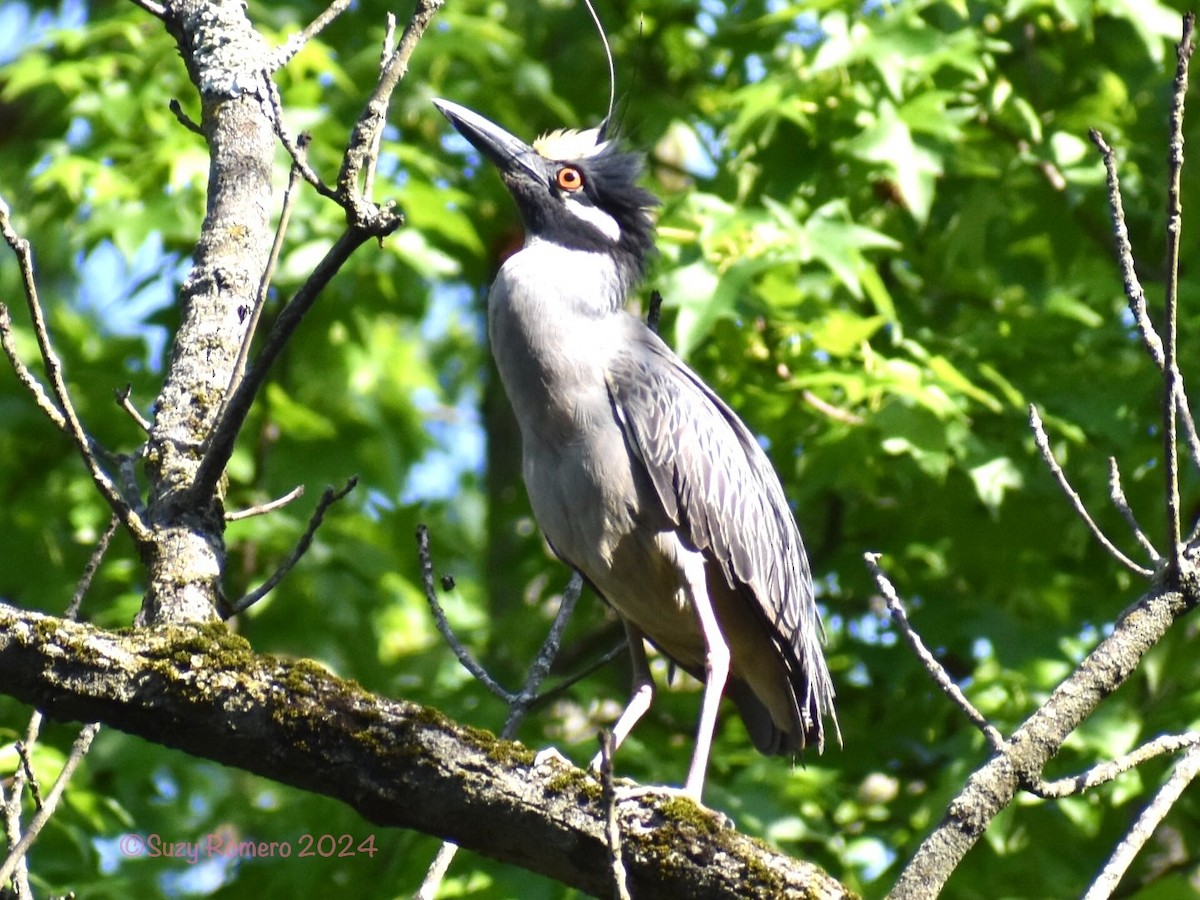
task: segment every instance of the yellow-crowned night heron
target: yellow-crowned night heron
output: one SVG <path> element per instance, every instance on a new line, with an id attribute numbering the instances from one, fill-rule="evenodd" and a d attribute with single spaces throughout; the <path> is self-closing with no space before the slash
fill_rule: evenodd
<path id="1" fill-rule="evenodd" d="M 777 476 L 747 426 L 643 322 L 622 308 L 653 250 L 652 195 L 636 185 L 643 161 L 605 138 L 604 129 L 553 132 L 528 146 L 483 117 L 449 101 L 435 100 L 436 106 L 459 132 L 497 167 L 520 212 L 526 231 L 524 247 L 504 263 L 488 295 L 488 320 L 492 351 L 522 434 L 524 479 L 536 519 L 557 556 L 580 571 L 625 622 L 633 664 L 633 696 L 613 729 L 617 746 L 652 703 L 653 690 L 643 638 L 705 683 L 699 729 L 684 792 L 700 800 L 720 697 L 729 694 L 760 752 L 792 755 L 810 745 L 824 748 L 824 716 L 833 717 L 833 687 L 821 650 L 821 627 L 802 541 Z"/>

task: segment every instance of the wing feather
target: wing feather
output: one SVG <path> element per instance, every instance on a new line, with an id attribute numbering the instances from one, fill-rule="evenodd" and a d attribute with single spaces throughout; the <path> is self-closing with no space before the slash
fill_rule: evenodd
<path id="1" fill-rule="evenodd" d="M 653 333 L 644 328 L 623 348 L 608 372 L 608 388 L 615 416 L 635 457 L 643 466 L 667 515 L 680 528 L 683 538 L 718 562 L 730 585 L 751 601 L 788 665 L 806 740 L 823 743 L 823 716 L 833 714 L 833 688 L 820 647 L 822 632 L 802 541 L 779 480 L 764 451 L 735 413 Z"/>

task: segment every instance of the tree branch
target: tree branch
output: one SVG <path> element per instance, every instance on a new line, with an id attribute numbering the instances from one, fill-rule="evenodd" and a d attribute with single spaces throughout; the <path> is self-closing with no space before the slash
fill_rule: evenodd
<path id="1" fill-rule="evenodd" d="M 1182 36 L 1177 49 L 1177 64 L 1171 110 L 1168 164 L 1167 239 L 1167 271 L 1164 312 L 1164 357 L 1163 438 L 1167 556 L 1172 574 L 1178 572 L 1183 551 L 1180 509 L 1177 433 L 1179 406 L 1187 407 L 1177 360 L 1179 252 L 1182 217 L 1180 198 L 1180 185 L 1183 162 L 1183 129 L 1185 98 L 1187 93 L 1189 61 L 1193 51 L 1194 13 L 1186 13 L 1183 18 Z"/>
<path id="2" fill-rule="evenodd" d="M 1163 735 L 1116 759 L 1104 762 L 1078 775 L 1058 779 L 1049 782 L 1039 781 L 1035 784 L 1026 786 L 1027 790 L 1039 797 L 1047 799 L 1061 798 L 1074 795 L 1108 782 L 1135 767 L 1160 756 L 1200 745 L 1200 732 L 1188 732 L 1180 735 Z"/>
<path id="3" fill-rule="evenodd" d="M 301 31 L 291 36 L 285 43 L 274 52 L 272 60 L 272 70 L 283 67 L 311 40 L 338 16 L 350 6 L 350 0 L 335 0 L 329 6 Z"/>
<path id="4" fill-rule="evenodd" d="M 1178 762 L 1167 781 L 1156 795 L 1154 799 L 1138 818 L 1133 827 L 1119 845 L 1085 895 L 1083 900 L 1103 900 L 1113 894 L 1129 866 L 1185 789 L 1200 772 L 1200 748 L 1192 747 Z"/>
<path id="5" fill-rule="evenodd" d="M 1091 129 L 1088 136 L 1100 152 L 1105 167 L 1108 191 L 1108 202 L 1113 223 L 1117 257 L 1130 310 L 1141 335 L 1144 347 L 1157 368 L 1165 370 L 1165 356 L 1162 341 L 1148 315 L 1145 292 L 1138 278 L 1123 206 L 1114 152 L 1097 129 Z M 1193 416 L 1185 401 L 1186 393 L 1181 373 L 1179 377 L 1178 412 L 1183 426 L 1193 465 L 1200 467 L 1200 439 Z"/>
<path id="6" fill-rule="evenodd" d="M 342 489 L 327 487 L 320 498 L 307 526 L 287 560 L 258 588 L 248 593 L 230 605 L 225 618 L 241 613 L 270 593 L 294 567 L 307 551 L 316 532 L 322 523 L 326 512 L 332 504 L 344 498 L 358 483 L 357 477 L 351 477 Z"/>
<path id="7" fill-rule="evenodd" d="M 981 731 L 993 750 L 1000 750 L 1004 744 L 1004 737 L 969 700 L 929 650 L 910 624 L 897 592 L 879 565 L 879 553 L 866 553 L 863 558 L 883 597 L 892 619 L 936 684 L 964 713 L 971 722 Z"/>
<path id="8" fill-rule="evenodd" d="M 1053 453 L 1039 413 L 1034 405 L 1030 403 L 1029 410 L 1030 425 L 1034 434 L 1035 442 L 1044 461 L 1068 499 L 1072 507 L 1087 526 L 1100 545 L 1115 559 L 1124 566 L 1140 576 L 1147 579 L 1153 576 L 1153 571 L 1134 562 L 1114 545 L 1102 531 L 1091 516 L 1079 495 L 1071 485 Z"/>
<path id="9" fill-rule="evenodd" d="M 29 243 L 13 229 L 8 204 L 0 197 L 0 234 L 16 255 L 21 272 L 21 280 L 40 353 L 54 399 L 52 405 L 59 415 L 52 414 L 43 399 L 44 394 L 28 372 L 22 377 L 23 365 L 16 365 L 18 377 L 33 393 L 39 405 L 76 445 L 98 491 L 118 515 L 136 540 L 143 542 L 149 538 L 149 531 L 140 513 L 133 508 L 101 466 L 91 439 L 81 424 L 67 389 L 61 362 L 51 342 L 34 277 L 32 254 Z M 11 323 L 4 309 L 0 331 L 11 331 Z M 15 348 L 11 350 L 6 341 L 5 351 L 11 361 L 16 359 Z"/>
<path id="10" fill-rule="evenodd" d="M 903 871 L 889 896 L 895 900 L 920 900 L 936 895 L 994 817 L 1011 802 L 1019 788 L 1035 788 L 1046 763 L 1058 753 L 1064 741 L 1108 695 L 1117 689 L 1136 668 L 1144 654 L 1158 642 L 1176 620 L 1196 605 L 1200 592 L 1194 565 L 1186 559 L 1180 590 L 1157 589 L 1148 594 L 1121 616 L 1111 632 L 1013 735 L 1002 750 L 975 772 L 950 804 L 942 821 L 923 843 Z"/>
<path id="11" fill-rule="evenodd" d="M 444 4 L 444 0 L 417 0 L 415 8 L 395 50 L 383 65 L 376 87 L 359 118 L 349 140 L 337 182 L 339 194 L 346 198 L 359 196 L 358 179 L 366 167 L 368 174 L 374 165 L 374 153 L 377 153 L 378 137 L 384 126 L 391 95 L 407 72 L 409 60 L 429 24 Z"/>
<path id="12" fill-rule="evenodd" d="M 377 825 L 410 828 L 446 838 L 502 861 L 519 865 L 593 894 L 607 893 L 611 885 L 604 805 L 597 782 L 583 771 L 554 764 L 534 765 L 532 751 L 475 729 L 459 726 L 433 710 L 406 701 L 381 699 L 307 661 L 294 662 L 254 654 L 247 643 L 219 626 L 181 625 L 114 633 L 0 604 L 0 689 L 58 719 L 97 720 L 128 733 L 290 785 L 343 800 Z M 792 860 L 737 832 L 718 828 L 711 816 L 686 801 L 652 796 L 619 805 L 623 857 L 632 894 L 643 900 L 672 897 L 839 898 L 850 893 L 814 865 Z"/>
<path id="13" fill-rule="evenodd" d="M 86 755 L 95 736 L 101 725 L 93 723 L 84 727 L 74 742 L 64 765 L 41 806 L 30 821 L 21 838 L 10 850 L 8 856 L 0 866 L 0 884 L 7 882 L 16 868 L 20 866 L 27 852 L 55 811 L 66 787 L 76 768 Z"/>

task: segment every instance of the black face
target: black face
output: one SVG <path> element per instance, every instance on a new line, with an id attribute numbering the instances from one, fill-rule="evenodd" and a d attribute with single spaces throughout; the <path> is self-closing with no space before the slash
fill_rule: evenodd
<path id="1" fill-rule="evenodd" d="M 528 234 L 574 249 L 613 254 L 631 283 L 640 279 L 653 244 L 653 226 L 646 210 L 659 202 L 652 194 L 635 184 L 642 171 L 642 160 L 639 154 L 620 151 L 612 141 L 599 147 L 577 135 L 545 139 L 544 155 L 471 110 L 440 100 L 433 101 L 456 129 L 496 166 L 517 205 Z M 573 159 L 553 159 L 558 150 L 571 153 Z"/>

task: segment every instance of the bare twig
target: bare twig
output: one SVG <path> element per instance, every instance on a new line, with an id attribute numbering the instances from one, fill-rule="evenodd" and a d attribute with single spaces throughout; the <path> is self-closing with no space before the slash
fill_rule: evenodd
<path id="1" fill-rule="evenodd" d="M 1177 763 L 1167 781 L 1139 817 L 1113 854 L 1084 896 L 1084 900 L 1102 900 L 1112 895 L 1129 866 L 1185 789 L 1200 771 L 1200 747 L 1193 746 Z"/>
<path id="2" fill-rule="evenodd" d="M 65 618 L 76 619 L 83 599 L 90 588 L 95 574 L 120 523 L 119 518 L 115 515 L 110 518 L 109 525 L 98 541 L 82 573 L 72 597 L 64 614 Z"/>
<path id="3" fill-rule="evenodd" d="M 66 432 L 68 428 L 65 417 L 30 370 L 25 365 L 18 354 L 13 337 L 12 322 L 10 312 L 6 304 L 0 303 L 0 344 L 21 384 L 30 392 L 36 404 L 58 429 Z"/>
<path id="4" fill-rule="evenodd" d="M 211 434 L 204 458 L 199 466 L 191 489 L 192 499 L 210 497 L 232 453 L 235 441 L 257 394 L 265 382 L 273 363 L 321 292 L 351 254 L 371 236 L 370 232 L 350 227 L 330 249 L 316 267 L 308 280 L 279 314 L 263 342 L 258 354 L 232 396 L 228 400 L 221 418 Z"/>
<path id="5" fill-rule="evenodd" d="M 188 130 L 200 136 L 205 136 L 202 128 L 187 115 L 178 99 L 172 98 L 168 105 L 169 109 L 174 115 L 179 123 Z"/>
<path id="6" fill-rule="evenodd" d="M 40 786 L 32 767 L 32 746 L 37 736 L 41 722 L 40 715 L 35 718 L 31 718 L 30 732 L 31 738 L 29 742 L 23 741 L 15 741 L 14 748 L 17 753 L 21 772 L 27 785 L 36 810 L 40 810 L 44 805 L 41 793 Z"/>
<path id="7" fill-rule="evenodd" d="M 0 197 L 0 233 L 17 256 L 21 271 L 22 283 L 35 334 L 54 400 L 65 421 L 65 431 L 73 440 L 98 490 L 137 540 L 144 541 L 150 538 L 149 529 L 119 491 L 109 475 L 103 470 L 92 447 L 92 442 L 82 426 L 71 401 L 63 375 L 61 362 L 51 343 L 34 277 L 32 255 L 29 243 L 14 230 L 10 218 L 10 211 L 6 202 Z"/>
<path id="8" fill-rule="evenodd" d="M 574 572 L 562 594 L 558 611 L 547 635 L 528 673 L 521 690 L 510 698 L 509 713 L 500 736 L 510 739 L 515 737 L 518 728 L 532 706 L 542 700 L 538 691 L 559 651 L 562 636 L 582 592 L 583 580 L 578 572 Z"/>
<path id="9" fill-rule="evenodd" d="M 351 477 L 341 489 L 326 488 L 321 497 L 309 521 L 308 525 L 287 560 L 257 589 L 248 593 L 230 605 L 225 618 L 241 613 L 270 593 L 294 567 L 307 551 L 329 507 L 349 494 L 358 483 L 357 477 Z"/>
<path id="10" fill-rule="evenodd" d="M 322 195 L 342 205 L 342 201 L 336 190 L 326 185 L 307 160 L 307 147 L 311 139 L 310 135 L 303 133 L 293 140 L 284 127 L 282 102 L 275 82 L 264 74 L 266 80 L 268 97 L 272 110 L 276 134 L 293 161 L 293 171 L 298 171 L 303 178 Z"/>
<path id="11" fill-rule="evenodd" d="M 1039 797 L 1046 799 L 1055 799 L 1075 795 L 1113 780 L 1120 775 L 1145 762 L 1163 755 L 1194 747 L 1200 746 L 1200 732 L 1189 732 L 1181 734 L 1161 736 L 1116 759 L 1099 764 L 1078 775 L 1065 777 L 1051 781 L 1039 781 L 1034 784 L 1024 785 L 1025 789 Z"/>
<path id="12" fill-rule="evenodd" d="M 358 120 L 349 140 L 337 182 L 339 195 L 347 199 L 364 196 L 356 189 L 365 165 L 375 165 L 371 155 L 378 144 L 377 132 L 382 132 L 391 95 L 407 71 L 409 59 L 427 27 L 444 3 L 444 0 L 417 0 L 415 8 L 395 50 L 382 68 L 376 87 Z"/>
<path id="13" fill-rule="evenodd" d="M 998 751 L 1004 747 L 1005 741 L 1003 736 L 966 697 L 929 650 L 907 620 L 906 613 L 895 589 L 879 564 L 880 553 L 865 553 L 864 559 L 884 599 L 891 617 L 926 669 L 937 684 L 963 711 L 971 722 L 982 732 L 992 749 Z"/>
<path id="14" fill-rule="evenodd" d="M 144 432 L 149 432 L 151 428 L 151 424 L 132 403 L 131 398 L 132 385 L 127 383 L 123 389 L 115 391 L 115 397 L 118 403 Z"/>
<path id="15" fill-rule="evenodd" d="M 418 551 L 423 584 L 427 601 L 434 616 L 436 627 L 464 668 L 493 694 L 507 703 L 512 695 L 490 675 L 471 655 L 454 633 L 437 598 L 427 525 L 419 524 L 417 530 Z"/>
<path id="16" fill-rule="evenodd" d="M 1105 166 L 1108 191 L 1108 202 L 1113 220 L 1117 254 L 1127 300 L 1145 346 L 1156 366 L 1162 370 L 1164 363 L 1164 354 L 1161 340 L 1148 315 L 1146 296 L 1137 274 L 1128 231 L 1114 152 L 1097 129 L 1090 129 L 1089 137 L 1100 152 Z"/>
<path id="17" fill-rule="evenodd" d="M 842 409 L 825 401 L 810 390 L 804 389 L 801 395 L 804 402 L 832 420 L 851 425 L 862 425 L 864 420 L 861 416 Z"/>
<path id="18" fill-rule="evenodd" d="M 1040 416 L 1035 406 L 1031 404 L 1029 408 L 1030 425 L 1034 433 L 1035 441 L 1044 461 L 1066 495 L 1073 508 L 1087 526 L 1099 543 L 1119 562 L 1137 574 L 1148 579 L 1153 577 L 1153 571 L 1134 562 L 1115 546 L 1100 529 L 1090 515 L 1078 494 L 1070 484 L 1054 456 Z"/>
<path id="19" fill-rule="evenodd" d="M 303 30 L 291 36 L 286 42 L 273 53 L 271 67 L 273 71 L 283 67 L 313 38 L 350 6 L 350 0 L 335 0 Z"/>
<path id="20" fill-rule="evenodd" d="M 43 804 L 33 816 L 19 841 L 11 848 L 8 856 L 0 866 L 0 884 L 7 882 L 17 868 L 55 810 L 66 786 L 75 770 L 86 754 L 99 728 L 99 724 L 90 724 L 83 728 L 73 744 L 67 759 L 54 784 L 46 796 Z"/>
<path id="21" fill-rule="evenodd" d="M 628 643 L 625 637 L 620 642 L 598 659 L 576 672 L 557 681 L 554 686 L 539 694 L 530 705 L 531 708 L 543 705 L 550 700 L 562 695 L 574 685 L 615 660 L 628 650 Z"/>
<path id="22" fill-rule="evenodd" d="M 384 129 L 381 127 L 374 130 L 370 146 L 367 154 L 362 183 L 362 195 L 369 199 L 373 194 L 375 178 Z M 381 75 L 386 72 L 389 59 L 394 55 L 396 23 L 396 18 L 394 14 L 389 12 L 386 17 L 385 32 L 381 50 L 380 69 Z"/>
<path id="23" fill-rule="evenodd" d="M 135 4 L 159 19 L 165 18 L 166 12 L 165 7 L 161 4 L 152 0 L 131 0 Z"/>
<path id="24" fill-rule="evenodd" d="M 1125 495 L 1123 490 L 1119 468 L 1115 457 L 1109 457 L 1109 481 L 1110 497 L 1114 505 L 1128 524 L 1135 538 L 1151 560 L 1156 565 L 1162 558 L 1139 525 Z"/>
<path id="25" fill-rule="evenodd" d="M 605 730 L 599 734 L 600 750 L 600 778 L 602 789 L 602 800 L 607 812 L 606 835 L 609 849 L 614 899 L 619 900 L 631 900 L 627 882 L 627 875 L 622 856 L 620 831 L 617 813 L 617 800 L 613 780 L 613 737 L 611 731 Z"/>
<path id="26" fill-rule="evenodd" d="M 1182 553 L 1177 436 L 1178 409 L 1184 398 L 1177 361 L 1178 264 L 1182 218 L 1180 199 L 1180 185 L 1184 154 L 1183 122 L 1189 63 L 1193 48 L 1194 13 L 1184 15 L 1182 35 L 1177 50 L 1177 65 L 1171 111 L 1168 163 L 1167 264 L 1164 317 L 1164 365 L 1163 436 L 1167 531 L 1168 540 L 1167 555 L 1173 576 L 1178 578 Z"/>
<path id="27" fill-rule="evenodd" d="M 450 841 L 444 841 L 429 868 L 418 891 L 413 895 L 415 900 L 435 900 L 441 885 L 457 853 L 458 845 Z"/>
<path id="28" fill-rule="evenodd" d="M 284 193 L 279 219 L 267 263 L 260 279 L 259 289 L 230 378 L 226 396 L 226 401 L 236 389 L 244 374 L 252 345 L 275 271 L 294 205 L 296 190 L 301 174 L 297 165 L 293 164 L 290 170 L 288 183 Z M 300 147 L 302 153 L 307 143 L 307 137 L 302 135 Z"/>
<path id="29" fill-rule="evenodd" d="M 1106 171 L 1108 202 L 1114 226 L 1114 232 L 1118 261 L 1130 310 L 1148 353 L 1157 368 L 1165 372 L 1165 354 L 1162 342 L 1148 315 L 1145 292 L 1137 276 L 1123 205 L 1114 152 L 1098 130 L 1092 129 L 1088 135 L 1101 154 Z M 1181 374 L 1177 373 L 1179 389 L 1177 397 L 1178 411 L 1193 464 L 1200 468 L 1200 439 L 1194 418 L 1186 401 L 1186 391 Z"/>
<path id="30" fill-rule="evenodd" d="M 18 845 L 22 836 L 21 814 L 22 810 L 22 800 L 27 783 L 39 809 L 42 805 L 39 789 L 28 762 L 28 749 L 37 739 L 42 719 L 42 712 L 35 710 L 31 716 L 24 741 L 20 742 L 19 765 L 11 781 L 12 797 L 4 797 L 1 789 L 0 796 L 4 804 L 3 809 L 7 841 L 10 848 Z M 27 864 L 23 854 L 14 864 L 12 877 L 17 897 L 23 900 L 34 897 L 29 884 Z"/>
<path id="31" fill-rule="evenodd" d="M 276 499 L 241 510 L 226 513 L 224 519 L 228 522 L 237 521 L 272 512 L 285 506 L 305 493 L 304 485 L 299 485 L 286 494 Z"/>
<path id="32" fill-rule="evenodd" d="M 563 593 L 556 616 L 519 692 L 510 694 L 470 657 L 469 653 L 453 634 L 436 597 L 431 556 L 429 552 L 427 527 L 421 525 L 418 530 L 418 547 L 426 596 L 440 632 L 464 666 L 478 679 L 475 666 L 488 678 L 480 681 L 508 704 L 509 712 L 500 734 L 505 740 L 514 738 L 530 709 L 544 700 L 546 695 L 537 693 L 560 647 L 562 635 L 581 593 L 583 581 L 578 572 L 574 572 Z M 427 871 L 421 886 L 415 895 L 415 900 L 434 900 L 457 851 L 457 844 L 445 840 Z"/>
<path id="33" fill-rule="evenodd" d="M 4 787 L 4 780 L 0 778 L 0 810 L 4 811 L 5 835 L 9 846 L 13 846 L 19 842 L 21 834 L 19 813 L 20 807 L 20 802 L 13 803 L 7 796 Z M 24 900 L 33 896 L 31 887 L 28 880 L 28 870 L 26 860 L 23 858 L 17 861 L 12 877 L 12 895 L 19 900 Z"/>

